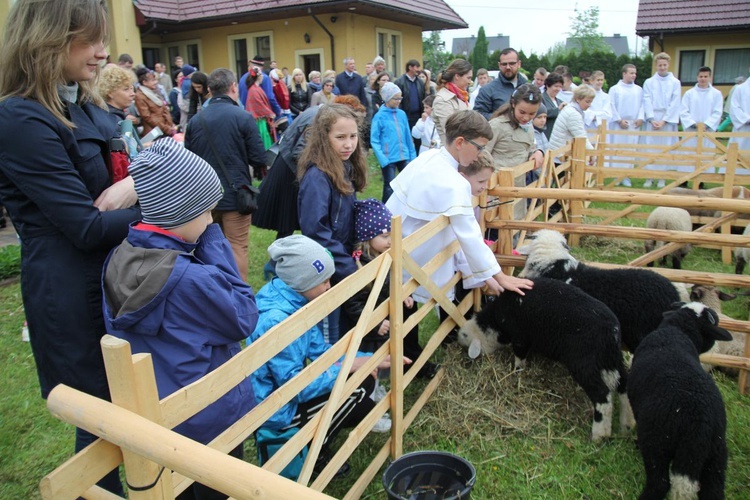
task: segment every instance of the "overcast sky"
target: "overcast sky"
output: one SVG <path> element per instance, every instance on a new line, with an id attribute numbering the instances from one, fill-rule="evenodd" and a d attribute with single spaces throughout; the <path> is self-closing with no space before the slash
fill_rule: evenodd
<path id="1" fill-rule="evenodd" d="M 442 31 L 441 35 L 446 44 L 446 50 L 451 51 L 453 37 L 468 37 L 476 35 L 480 26 L 484 26 L 486 36 L 509 35 L 511 46 L 517 50 L 523 50 L 527 54 L 533 52 L 539 55 L 543 54 L 554 44 L 559 41 L 564 42 L 570 29 L 570 20 L 577 5 L 581 12 L 593 6 L 599 6 L 599 31 L 607 37 L 617 33 L 628 37 L 629 50 L 633 50 L 637 39 L 640 50 L 642 39 L 635 36 L 635 28 L 639 0 L 453 0 L 445 0 L 469 25 L 468 29 Z"/>

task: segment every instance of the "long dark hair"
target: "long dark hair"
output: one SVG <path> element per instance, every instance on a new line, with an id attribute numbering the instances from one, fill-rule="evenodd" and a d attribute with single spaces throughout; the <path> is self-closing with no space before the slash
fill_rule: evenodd
<path id="1" fill-rule="evenodd" d="M 530 83 L 526 83 L 516 88 L 508 102 L 503 105 L 492 114 L 491 119 L 504 115 L 508 116 L 510 122 L 513 128 L 518 128 L 520 125 L 515 116 L 514 109 L 517 104 L 521 102 L 525 102 L 538 105 L 541 104 L 542 97 L 539 89 L 534 85 Z"/>
<path id="2" fill-rule="evenodd" d="M 205 73 L 198 71 L 191 73 L 190 77 L 191 83 L 189 95 L 190 100 L 193 101 L 203 103 L 207 98 L 209 90 L 208 85 L 208 77 Z M 203 92 L 199 95 L 192 85 L 193 84 L 198 84 L 202 86 Z"/>

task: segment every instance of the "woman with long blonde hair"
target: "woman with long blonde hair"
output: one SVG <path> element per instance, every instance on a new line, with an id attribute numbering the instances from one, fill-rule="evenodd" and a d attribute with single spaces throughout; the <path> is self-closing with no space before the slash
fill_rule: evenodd
<path id="1" fill-rule="evenodd" d="M 102 399 L 110 398 L 99 341 L 106 330 L 102 315 L 101 269 L 109 251 L 126 237 L 129 223 L 141 218 L 131 177 L 113 184 L 109 167 L 110 152 L 125 148 L 116 131 L 116 125 L 95 90 L 98 73 L 107 55 L 104 48 L 108 40 L 106 0 L 16 0 L 9 11 L 0 53 L 0 147 L 3 157 L 0 167 L 0 197 L 7 208 L 21 240 L 22 279 L 21 292 L 43 398 L 57 385 L 62 383 Z M 103 488 L 124 495 L 116 469 L 99 483 Z M 97 437 L 78 428 L 76 438 L 77 452 L 94 441 Z"/>
<path id="2" fill-rule="evenodd" d="M 310 106 L 311 96 L 312 95 L 311 88 L 308 88 L 307 82 L 303 71 L 299 68 L 295 68 L 292 73 L 292 80 L 289 86 L 290 102 L 290 108 L 293 118 L 295 118 Z"/>

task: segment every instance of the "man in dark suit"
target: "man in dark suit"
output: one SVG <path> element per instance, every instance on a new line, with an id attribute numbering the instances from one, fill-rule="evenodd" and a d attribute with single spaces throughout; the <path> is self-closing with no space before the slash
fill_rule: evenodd
<path id="1" fill-rule="evenodd" d="M 335 86 L 339 91 L 339 95 L 352 95 L 358 97 L 363 106 L 367 106 L 367 101 L 363 79 L 360 75 L 356 73 L 356 67 L 354 58 L 348 57 L 343 60 L 345 68 L 343 72 L 338 74 L 335 79 Z"/>
<path id="2" fill-rule="evenodd" d="M 424 110 L 423 101 L 425 97 L 425 86 L 417 76 L 421 67 L 420 63 L 416 60 L 412 59 L 406 63 L 406 72 L 394 82 L 398 86 L 402 93 L 403 98 L 400 104 L 400 108 L 406 113 L 410 130 L 414 126 L 421 117 Z M 413 139 L 416 151 L 420 151 L 421 139 Z"/>

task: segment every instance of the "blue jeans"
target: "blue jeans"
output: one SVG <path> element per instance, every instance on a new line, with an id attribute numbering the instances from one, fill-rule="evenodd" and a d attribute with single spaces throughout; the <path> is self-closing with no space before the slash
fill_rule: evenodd
<path id="1" fill-rule="evenodd" d="M 389 184 L 395 179 L 397 168 L 399 173 L 404 169 L 407 163 L 405 159 L 401 161 L 391 163 L 381 168 L 383 177 L 383 189 L 382 202 L 385 203 L 391 195 L 393 191 Z"/>

